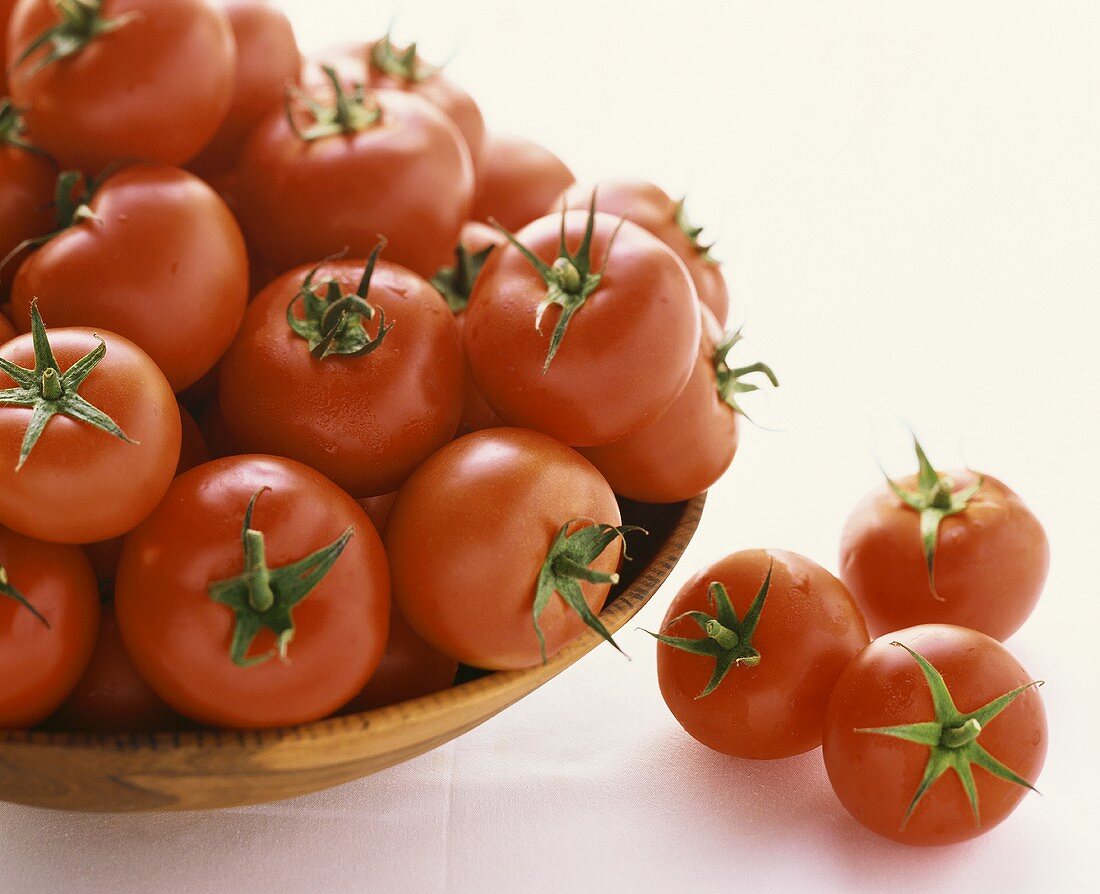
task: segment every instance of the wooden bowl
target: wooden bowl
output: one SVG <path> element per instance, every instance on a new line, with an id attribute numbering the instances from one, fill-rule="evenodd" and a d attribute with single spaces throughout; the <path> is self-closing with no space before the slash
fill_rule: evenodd
<path id="1" fill-rule="evenodd" d="M 21 804 L 80 811 L 125 811 L 217 808 L 281 800 L 351 781 L 413 758 L 472 729 L 548 681 L 603 642 L 596 633 L 587 631 L 543 665 L 525 670 L 487 674 L 432 695 L 364 713 L 340 716 L 296 727 L 250 732 L 222 731 L 115 735 L 12 731 L 0 731 L 0 799 Z M 675 566 L 698 526 L 706 494 L 685 503 L 659 506 L 623 502 L 623 520 L 647 528 L 649 538 L 632 538 L 633 561 L 624 563 L 623 577 L 600 616 L 611 632 L 619 630 L 651 598 Z"/>

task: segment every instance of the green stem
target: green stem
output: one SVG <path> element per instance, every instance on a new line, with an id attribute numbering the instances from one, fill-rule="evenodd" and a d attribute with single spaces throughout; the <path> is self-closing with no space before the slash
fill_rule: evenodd
<path id="1" fill-rule="evenodd" d="M 62 388 L 58 371 L 51 367 L 43 371 L 40 388 L 42 397 L 48 401 L 55 401 L 60 399 L 64 392 Z"/>
<path id="2" fill-rule="evenodd" d="M 973 717 L 958 726 L 944 728 L 940 741 L 946 747 L 956 749 L 964 746 L 975 740 L 980 735 L 982 728 L 978 720 Z"/>
<path id="3" fill-rule="evenodd" d="M 271 585 L 271 575 L 266 563 L 266 552 L 264 535 L 256 529 L 245 530 L 243 538 L 249 590 L 249 603 L 257 612 L 266 612 L 274 604 L 274 595 Z"/>
<path id="4" fill-rule="evenodd" d="M 706 622 L 705 629 L 706 635 L 717 642 L 721 646 L 725 649 L 731 650 L 736 648 L 740 641 L 740 638 L 736 632 L 722 625 L 719 621 L 713 619 Z"/>

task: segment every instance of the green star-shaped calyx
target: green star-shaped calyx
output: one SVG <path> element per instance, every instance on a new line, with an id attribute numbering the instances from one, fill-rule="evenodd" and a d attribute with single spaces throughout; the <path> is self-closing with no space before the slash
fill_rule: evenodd
<path id="1" fill-rule="evenodd" d="M 477 278 L 480 274 L 482 268 L 495 246 L 490 245 L 478 253 L 471 253 L 461 242 L 455 249 L 455 265 L 441 268 L 429 281 L 439 291 L 453 313 L 458 314 L 465 310 Z"/>
<path id="2" fill-rule="evenodd" d="M 693 225 L 687 216 L 685 209 L 686 197 L 677 201 L 675 205 L 675 221 L 681 230 L 690 242 L 694 250 L 706 261 L 716 265 L 720 263 L 710 254 L 715 243 L 704 244 L 701 239 L 704 227 Z"/>
<path id="3" fill-rule="evenodd" d="M 391 36 L 388 32 L 384 37 L 374 44 L 369 55 L 369 63 L 371 67 L 399 81 L 409 84 L 422 82 L 437 74 L 441 70 L 439 66 L 430 65 L 419 58 L 417 52 L 417 44 L 414 42 L 402 49 L 397 48 L 392 41 Z"/>
<path id="4" fill-rule="evenodd" d="M 38 35 L 17 58 L 12 66 L 15 71 L 29 60 L 35 53 L 45 48 L 47 52 L 27 71 L 27 77 L 32 76 L 50 65 L 77 54 L 97 38 L 115 31 L 140 18 L 141 13 L 135 10 L 110 19 L 103 15 L 104 0 L 53 0 L 53 4 L 60 18 L 59 22 Z"/>
<path id="5" fill-rule="evenodd" d="M 737 413 L 752 421 L 740 405 L 737 399 L 738 395 L 760 390 L 760 386 L 750 382 L 743 381 L 744 377 L 756 373 L 763 374 L 773 387 L 779 387 L 779 382 L 771 367 L 761 361 L 746 366 L 733 368 L 729 365 L 728 356 L 731 351 L 743 338 L 742 328 L 726 333 L 720 344 L 716 346 L 713 357 L 718 397 Z"/>
<path id="6" fill-rule="evenodd" d="M 289 86 L 286 91 L 284 107 L 288 124 L 295 135 L 304 142 L 312 142 L 328 137 L 360 133 L 380 123 L 382 112 L 381 107 L 370 95 L 362 83 L 352 85 L 350 91 L 342 83 L 336 70 L 330 65 L 323 65 L 322 71 L 330 83 L 332 91 L 331 103 L 327 104 L 294 86 Z M 299 125 L 294 112 L 294 103 L 301 104 L 313 119 L 313 124 L 303 130 Z"/>

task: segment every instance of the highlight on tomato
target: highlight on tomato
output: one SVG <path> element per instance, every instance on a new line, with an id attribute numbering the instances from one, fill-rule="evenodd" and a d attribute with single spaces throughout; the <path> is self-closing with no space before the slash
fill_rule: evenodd
<path id="1" fill-rule="evenodd" d="M 212 138 L 225 117 L 232 99 L 236 55 L 231 27 L 224 13 L 202 0 L 22 0 L 13 11 L 7 34 L 8 78 L 13 101 L 24 110 L 36 141 L 64 166 L 95 173 L 120 160 L 129 158 L 179 166 L 191 160 Z"/>
<path id="2" fill-rule="evenodd" d="M 850 661 L 870 642 L 862 616 L 842 583 L 811 560 L 791 552 L 759 549 L 737 552 L 695 574 L 673 599 L 656 640 L 659 685 L 667 706 L 688 734 L 711 749 L 742 758 L 773 759 L 804 753 L 821 744 L 827 706 L 833 686 Z"/>
<path id="3" fill-rule="evenodd" d="M 546 435 L 525 429 L 501 428 L 471 433 L 448 444 L 421 465 L 401 488 L 388 520 L 384 536 L 391 568 L 395 604 L 419 635 L 436 649 L 464 663 L 486 669 L 516 669 L 542 664 L 589 627 L 609 642 L 614 642 L 598 615 L 617 576 L 623 539 L 626 534 L 612 490 L 594 468 L 574 451 Z"/>
<path id="4" fill-rule="evenodd" d="M 46 329 L 36 303 L 31 304 L 31 332 L 0 346 L 0 523 L 30 537 L 57 543 L 85 543 L 109 539 L 131 530 L 158 504 L 173 477 L 181 449 L 181 425 L 177 402 L 165 377 L 148 356 L 129 340 L 110 332 L 78 328 Z"/>
<path id="5" fill-rule="evenodd" d="M 1050 563 L 1049 544 L 1041 523 L 1014 492 L 994 477 L 968 470 L 937 471 L 914 436 L 919 472 L 898 482 L 888 479 L 860 502 L 849 516 L 841 537 L 840 574 L 860 606 L 874 635 L 922 623 L 955 624 L 976 629 L 1002 641 L 1012 635 L 1032 613 L 1042 592 Z"/>
<path id="6" fill-rule="evenodd" d="M 944 845 L 977 837 L 1003 821 L 1033 787 L 1044 762 L 1047 744 L 1047 726 L 1039 686 L 1000 643 L 979 631 L 951 625 L 930 624 L 912 627 L 878 638 L 845 668 L 831 697 L 826 718 L 823 756 L 832 787 L 848 811 L 864 826 L 885 837 L 910 845 Z"/>
<path id="7" fill-rule="evenodd" d="M 374 526 L 353 499 L 319 473 L 293 460 L 253 455 L 214 460 L 177 478 L 156 510 L 125 541 L 116 581 L 116 611 L 125 646 L 140 674 L 169 706 L 198 722 L 222 727 L 261 728 L 302 723 L 330 715 L 361 691 L 381 661 L 388 636 L 390 597 L 386 558 Z"/>
<path id="8" fill-rule="evenodd" d="M 465 371 L 457 326 L 444 300 L 426 281 L 400 266 L 378 259 L 385 243 L 378 243 L 367 262 L 335 259 L 289 272 L 265 288 L 251 304 L 240 334 L 221 365 L 219 406 L 232 439 L 243 451 L 269 453 L 291 457 L 314 467 L 358 498 L 394 492 L 420 463 L 454 436 L 462 413 Z"/>
<path id="9" fill-rule="evenodd" d="M 548 213 L 560 210 L 560 202 L 554 206 L 560 195 L 576 181 L 573 173 L 561 159 L 540 144 L 517 135 L 491 133 L 486 137 L 478 169 L 477 186 L 471 215 L 473 220 L 485 222 L 495 221 L 509 230 L 516 231 Z"/>
<path id="10" fill-rule="evenodd" d="M 695 291 L 683 265 L 664 244 L 638 226 L 590 210 L 542 218 L 508 239 L 511 244 L 491 254 L 477 279 L 466 315 L 464 338 L 467 358 L 475 383 L 491 408 L 507 423 L 543 431 L 572 446 L 593 446 L 614 442 L 656 421 L 685 387 L 695 365 L 700 339 L 700 313 Z"/>
<path id="11" fill-rule="evenodd" d="M 0 259 L 8 259 L 0 268 L 0 296 L 7 295 L 11 280 L 22 256 L 18 249 L 26 241 L 48 230 L 54 221 L 51 207 L 56 173 L 52 160 L 29 140 L 22 115 L 10 101 L 0 98 Z"/>

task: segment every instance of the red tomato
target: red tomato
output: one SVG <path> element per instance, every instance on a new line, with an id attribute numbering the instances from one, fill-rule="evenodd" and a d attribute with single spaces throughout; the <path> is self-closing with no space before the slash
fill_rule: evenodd
<path id="1" fill-rule="evenodd" d="M 452 121 L 423 99 L 399 90 L 375 90 L 363 96 L 347 95 L 342 90 L 334 111 L 308 116 L 300 109 L 273 112 L 253 134 L 242 155 L 237 186 L 241 217 L 251 245 L 260 257 L 280 271 L 315 261 L 345 247 L 351 256 L 367 256 L 381 234 L 391 242 L 387 258 L 427 278 L 448 261 L 469 211 L 473 192 L 473 169 L 468 151 Z M 314 99 L 324 103 L 324 95 L 314 90 Z"/>
<path id="2" fill-rule="evenodd" d="M 61 5 L 53 0 L 20 0 L 8 28 L 7 54 L 12 99 L 25 111 L 34 138 L 64 166 L 94 172 L 122 159 L 146 160 L 180 166 L 194 157 L 213 136 L 225 117 L 232 99 L 236 54 L 228 18 L 202 0 L 85 0 Z M 33 45 L 47 35 L 51 37 L 41 47 Z"/>
<path id="3" fill-rule="evenodd" d="M 9 92 L 7 80 L 7 71 L 8 65 L 6 61 L 5 46 L 7 29 L 12 10 L 17 0 L 0 0 L 0 96 L 7 96 Z"/>
<path id="4" fill-rule="evenodd" d="M 563 217 L 548 216 L 526 227 L 516 238 L 538 261 L 540 269 L 514 244 L 491 254 L 478 278 L 466 313 L 465 342 L 467 357 L 476 385 L 494 411 L 506 422 L 543 431 L 570 445 L 591 446 L 614 442 L 656 421 L 685 387 L 695 364 L 700 339 L 699 304 L 682 263 L 657 239 L 629 222 L 621 223 L 606 215 L 571 212 Z M 567 248 L 558 245 L 562 228 Z"/>
<path id="5" fill-rule="evenodd" d="M 675 597 L 663 621 L 657 655 L 659 682 L 664 700 L 677 720 L 692 737 L 712 749 L 743 758 L 774 759 L 802 753 L 820 745 L 826 707 L 832 687 L 851 659 L 870 641 L 863 619 L 843 584 L 817 564 L 797 554 L 776 550 L 750 550 L 735 553 L 693 576 Z"/>
<path id="6" fill-rule="evenodd" d="M 366 686 L 344 709 L 344 713 L 360 712 L 395 704 L 447 689 L 454 683 L 459 664 L 452 658 L 433 648 L 417 635 L 398 610 L 392 609 L 390 631 L 385 654 L 379 667 Z"/>
<path id="7" fill-rule="evenodd" d="M 921 623 L 943 623 L 971 627 L 1002 641 L 1016 631 L 1031 614 L 1042 592 L 1049 565 L 1049 544 L 1041 524 L 1015 493 L 997 479 L 958 469 L 942 476 L 935 471 L 917 444 L 921 473 L 902 480 L 897 486 L 906 500 L 885 483 L 871 492 L 854 509 L 845 526 L 840 548 L 840 574 L 863 610 L 874 635 Z"/>
<path id="8" fill-rule="evenodd" d="M 164 703 L 138 673 L 124 648 L 112 601 L 104 604 L 98 638 L 87 667 L 76 686 L 62 705 L 49 719 L 48 726 L 55 730 L 108 733 L 169 731 L 186 725 L 186 721 Z"/>
<path id="9" fill-rule="evenodd" d="M 597 209 L 606 213 L 626 218 L 654 235 L 670 247 L 685 263 L 695 285 L 700 301 L 712 311 L 720 324 L 724 325 L 729 311 L 728 289 L 719 264 L 710 254 L 711 246 L 699 241 L 703 229 L 691 225 L 684 215 L 684 200 L 676 201 L 655 185 L 644 181 L 628 180 L 612 180 L 599 183 L 597 187 Z M 564 200 L 569 208 L 588 208 L 593 186 L 575 186 L 565 194 Z M 546 206 L 549 213 L 561 208 L 563 199 L 559 198 Z"/>
<path id="10" fill-rule="evenodd" d="M 100 603 L 95 577 L 87 560 L 79 547 L 39 542 L 0 527 L 0 680 L 0 729 L 20 729 L 34 726 L 56 709 L 77 683 L 92 653 L 99 621 Z"/>
<path id="11" fill-rule="evenodd" d="M 272 110 L 282 107 L 287 86 L 298 83 L 301 58 L 291 24 L 285 14 L 264 0 L 222 0 L 221 4 L 232 28 L 236 49 L 237 65 L 232 100 L 227 116 L 216 135 L 192 164 L 193 169 L 207 175 L 223 173 L 234 167 L 244 145 L 251 133 Z"/>
<path id="12" fill-rule="evenodd" d="M 29 328 L 30 302 L 36 298 L 50 324 L 103 327 L 133 340 L 161 367 L 175 391 L 183 390 L 211 369 L 230 344 L 242 318 L 248 295 L 248 263 L 243 239 L 234 218 L 217 194 L 198 178 L 175 168 L 138 164 L 108 176 L 86 203 L 94 217 L 79 213 L 67 228 L 33 253 L 21 266 L 12 290 L 13 313 L 18 326 Z"/>
<path id="13" fill-rule="evenodd" d="M 375 260 L 378 248 L 370 261 L 330 260 L 314 270 L 299 267 L 274 281 L 251 304 L 240 334 L 221 365 L 219 403 L 232 440 L 247 452 L 261 452 L 291 457 L 318 469 L 354 496 L 367 497 L 394 491 L 422 461 L 454 436 L 462 410 L 464 372 L 459 334 L 446 304 L 428 283 L 397 265 Z M 331 309 L 338 304 L 345 309 L 346 317 Z"/>
<path id="14" fill-rule="evenodd" d="M 739 331 L 726 338 L 710 310 L 702 306 L 703 331 L 696 365 L 687 385 L 671 406 L 656 422 L 614 443 L 580 450 L 601 472 L 618 494 L 641 502 L 670 503 L 685 500 L 707 489 L 721 477 L 732 461 L 738 445 L 740 408 L 736 400 L 737 394 L 756 389 L 755 385 L 742 381 L 743 377 L 755 372 L 762 373 L 775 385 L 779 383 L 768 366 L 760 363 L 733 369 L 727 363 L 727 353 L 740 339 Z"/>
<path id="15" fill-rule="evenodd" d="M 55 223 L 51 205 L 56 174 L 52 163 L 27 141 L 21 116 L 7 100 L 0 100 L 0 262 L 8 259 L 0 271 L 0 294 L 6 294 L 17 267 L 17 258 L 13 253 L 24 241 L 50 231 Z"/>
<path id="16" fill-rule="evenodd" d="M 173 476 L 182 444 L 179 409 L 167 381 L 148 356 L 131 342 L 113 333 L 74 328 L 49 330 L 48 337 L 35 310 L 34 324 L 37 336 L 23 335 L 0 347 L 0 522 L 26 535 L 53 542 L 88 543 L 121 535 L 136 526 L 159 502 Z M 47 419 L 35 441 L 35 419 Z M 34 341 L 40 344 L 37 360 Z"/>
<path id="17" fill-rule="evenodd" d="M 244 456 L 210 462 L 178 477 L 155 512 L 126 539 L 116 583 L 116 605 L 122 637 L 135 666 L 163 700 L 187 717 L 216 726 L 259 728 L 308 722 L 334 712 L 361 690 L 382 659 L 388 632 L 390 598 L 386 560 L 379 538 L 368 518 L 350 497 L 318 473 L 298 463 L 273 457 Z"/>
<path id="18" fill-rule="evenodd" d="M 888 838 L 912 845 L 941 845 L 962 841 L 984 833 L 1007 817 L 1031 788 L 1043 765 L 1047 742 L 1046 715 L 1035 684 L 1012 655 L 992 638 L 973 630 L 947 625 L 924 625 L 905 629 L 876 640 L 853 660 L 838 680 L 827 710 L 823 755 L 831 784 L 844 806 L 861 824 Z"/>
<path id="19" fill-rule="evenodd" d="M 481 221 L 495 220 L 507 229 L 515 231 L 544 215 L 575 179 L 569 168 L 555 155 L 540 145 L 522 137 L 503 134 L 490 134 L 485 141 L 478 173 L 477 186 L 472 215 L 473 219 Z"/>
<path id="20" fill-rule="evenodd" d="M 504 428 L 473 433 L 448 444 L 418 468 L 401 489 L 388 521 L 384 538 L 390 560 L 395 603 L 419 635 L 437 649 L 465 663 L 488 669 L 510 669 L 534 666 L 544 660 L 539 631 L 545 639 L 545 656 L 551 656 L 584 631 L 586 623 L 610 640 L 595 614 L 603 606 L 620 560 L 620 513 L 612 492 L 597 471 L 578 454 L 549 437 L 533 431 Z M 590 569 L 588 581 L 575 573 L 578 565 Z"/>

